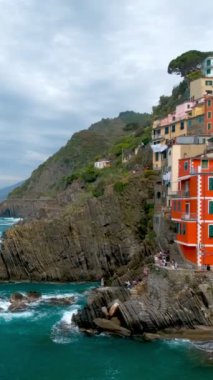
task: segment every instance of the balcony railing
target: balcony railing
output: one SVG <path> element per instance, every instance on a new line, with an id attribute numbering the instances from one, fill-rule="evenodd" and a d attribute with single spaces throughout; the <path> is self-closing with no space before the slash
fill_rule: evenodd
<path id="1" fill-rule="evenodd" d="M 195 213 L 182 213 L 181 218 L 182 220 L 189 221 L 196 220 L 197 218 L 197 214 Z"/>
<path id="2" fill-rule="evenodd" d="M 189 198 L 190 196 L 190 191 L 188 190 L 179 190 L 181 191 L 173 192 L 172 194 L 172 198 Z"/>
<path id="3" fill-rule="evenodd" d="M 162 135 L 156 135 L 158 134 L 154 135 L 156 134 L 152 134 L 152 140 L 160 140 L 164 138 L 164 136 Z"/>
<path id="4" fill-rule="evenodd" d="M 199 174 L 211 174 L 213 173 L 213 169 L 211 168 L 212 169 L 208 168 L 203 168 L 197 167 L 195 168 L 191 168 L 190 170 L 190 174 L 194 175 Z"/>

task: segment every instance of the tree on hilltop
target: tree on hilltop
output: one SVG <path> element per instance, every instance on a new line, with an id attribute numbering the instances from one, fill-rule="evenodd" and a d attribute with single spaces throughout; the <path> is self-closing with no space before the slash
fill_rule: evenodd
<path id="1" fill-rule="evenodd" d="M 188 74 L 194 71 L 200 70 L 202 61 L 207 57 L 210 55 L 213 55 L 213 52 L 203 52 L 195 50 L 191 50 L 182 54 L 171 61 L 168 66 L 168 71 L 169 75 L 174 73 L 183 76 L 181 77 L 186 77 Z"/>

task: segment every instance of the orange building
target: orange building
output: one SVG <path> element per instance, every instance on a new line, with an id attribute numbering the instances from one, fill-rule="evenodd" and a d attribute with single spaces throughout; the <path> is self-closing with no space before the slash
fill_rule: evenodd
<path id="1" fill-rule="evenodd" d="M 172 220 L 176 223 L 177 229 L 176 243 L 178 244 L 180 250 L 186 259 L 196 264 L 200 267 L 203 265 L 213 265 L 213 153 L 208 154 L 191 158 L 184 158 L 179 160 L 178 177 L 178 191 L 172 201 L 172 207 L 171 214 Z"/>

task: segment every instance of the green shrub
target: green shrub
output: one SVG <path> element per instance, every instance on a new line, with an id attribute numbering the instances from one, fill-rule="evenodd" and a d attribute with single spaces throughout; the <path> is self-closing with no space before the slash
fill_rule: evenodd
<path id="1" fill-rule="evenodd" d="M 149 178 L 149 177 L 157 174 L 155 170 L 149 169 L 145 170 L 144 171 L 144 176 L 145 178 Z"/>
<path id="2" fill-rule="evenodd" d="M 103 194 L 104 196 L 105 187 L 103 182 L 99 182 L 95 188 L 94 188 L 92 192 L 93 196 L 98 197 L 102 196 Z"/>
<path id="3" fill-rule="evenodd" d="M 126 131 L 133 131 L 139 128 L 139 124 L 134 122 L 133 123 L 129 123 L 124 126 L 123 130 Z"/>
<path id="4" fill-rule="evenodd" d="M 118 182 L 116 182 L 113 187 L 114 191 L 118 193 L 122 193 L 126 187 L 127 185 L 127 184 L 120 181 Z"/>
<path id="5" fill-rule="evenodd" d="M 67 176 L 63 178 L 63 182 L 65 183 L 65 187 L 66 186 L 70 185 L 73 181 L 78 179 L 79 178 L 79 174 L 78 173 L 74 173 L 69 176 Z"/>
<path id="6" fill-rule="evenodd" d="M 96 169 L 92 167 L 87 167 L 81 174 L 81 178 L 87 183 L 91 183 L 96 181 L 97 178 L 100 174 L 100 172 Z"/>

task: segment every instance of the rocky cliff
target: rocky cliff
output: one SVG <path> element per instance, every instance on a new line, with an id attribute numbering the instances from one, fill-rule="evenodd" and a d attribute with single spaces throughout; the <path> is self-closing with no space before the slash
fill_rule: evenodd
<path id="1" fill-rule="evenodd" d="M 204 337 L 209 339 L 213 339 L 213 273 L 207 273 L 197 272 L 182 269 L 178 270 L 161 269 L 153 267 L 148 276 L 143 277 L 143 272 L 141 267 L 141 280 L 133 289 L 127 289 L 123 287 L 100 288 L 92 292 L 89 297 L 87 305 L 74 316 L 73 320 L 82 330 L 90 332 L 94 331 L 98 332 L 105 331 L 127 336 L 134 335 L 142 335 L 145 333 L 157 333 L 160 331 L 164 331 L 164 337 L 177 336 L 190 336 L 198 339 Z M 195 330 L 199 326 L 198 331 L 188 331 L 187 329 Z M 200 326 L 209 326 L 208 330 Z"/>
<path id="2" fill-rule="evenodd" d="M 112 190 L 100 198 L 91 197 L 87 199 L 88 193 L 81 191 L 75 200 L 67 205 L 58 216 L 29 221 L 16 226 L 8 231 L 5 235 L 1 249 L 0 262 L 0 279 L 7 280 L 67 281 L 94 280 L 103 277 L 109 277 L 120 267 L 125 265 L 138 255 L 145 256 L 151 255 L 151 246 L 146 240 L 146 235 L 149 231 L 149 217 L 147 211 L 149 203 L 153 200 L 153 181 L 145 179 L 142 175 L 133 175 L 122 193 L 118 193 Z"/>

